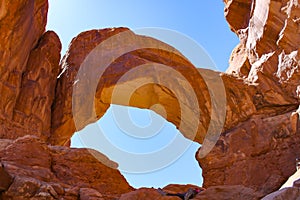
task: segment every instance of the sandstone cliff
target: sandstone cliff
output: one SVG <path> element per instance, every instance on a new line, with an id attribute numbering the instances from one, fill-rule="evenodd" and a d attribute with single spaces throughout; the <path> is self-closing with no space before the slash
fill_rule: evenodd
<path id="1" fill-rule="evenodd" d="M 241 42 L 233 51 L 230 60 L 230 66 L 227 72 L 256 86 L 260 91 L 255 93 L 251 99 L 255 106 L 255 111 L 244 120 L 233 128 L 224 131 L 213 151 L 205 159 L 198 159 L 203 170 L 204 186 L 241 184 L 246 185 L 265 194 L 279 188 L 285 181 L 296 170 L 294 166 L 295 158 L 299 156 L 299 111 L 296 112 L 299 102 L 299 50 L 300 44 L 299 25 L 300 9 L 298 1 L 262 1 L 234 0 L 226 2 L 225 14 L 230 27 L 238 36 Z"/>

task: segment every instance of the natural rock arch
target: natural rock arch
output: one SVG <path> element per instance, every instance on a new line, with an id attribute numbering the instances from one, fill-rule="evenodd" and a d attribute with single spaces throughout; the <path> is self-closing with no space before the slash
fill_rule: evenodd
<path id="1" fill-rule="evenodd" d="M 81 119 L 76 119 L 78 129 L 82 128 L 88 124 L 97 120 L 104 114 L 111 103 L 116 104 L 151 109 L 155 111 L 159 114 L 166 114 L 165 118 L 174 124 L 178 127 L 184 124 L 182 132 L 189 138 L 202 141 L 208 126 L 210 118 L 210 105 L 209 92 L 205 82 L 196 68 L 177 51 L 173 48 L 165 44 L 154 39 L 136 35 L 127 29 L 123 28 L 114 29 L 96 30 L 83 33 L 73 40 L 67 57 L 63 58 L 62 67 L 66 69 L 59 80 L 57 90 L 57 96 L 52 117 L 52 132 L 49 143 L 61 145 L 68 140 L 75 131 L 75 126 L 72 112 L 79 112 L 78 117 L 83 116 Z M 122 35 L 116 43 L 118 43 L 125 39 L 126 45 L 130 44 L 129 49 L 135 49 L 131 51 L 120 49 L 126 53 L 116 58 L 112 55 L 106 55 L 114 57 L 109 66 L 102 66 L 101 59 L 93 62 L 92 64 L 84 59 L 92 54 L 96 51 L 93 59 L 104 52 L 97 52 L 98 45 L 115 34 Z M 78 77 L 78 72 L 81 68 L 81 75 L 94 79 L 94 84 L 89 79 L 78 91 L 74 90 L 74 83 L 81 84 L 83 77 Z M 193 137 L 189 132 L 194 132 L 188 129 L 199 121 L 199 115 L 202 122 L 199 126 L 198 135 Z M 82 42 L 85 42 L 85 47 L 88 49 L 80 59 L 74 51 L 77 51 Z M 82 99 L 78 102 L 74 102 L 74 98 L 80 98 L 81 94 L 85 99 L 89 99 L 91 103 L 85 106 Z M 86 37 L 91 37 L 91 34 L 95 38 L 92 43 L 83 39 Z M 147 47 L 156 47 L 156 49 L 152 48 L 140 48 L 135 50 L 139 43 Z M 83 67 L 95 66 L 86 71 L 82 70 L 81 65 L 87 65 Z M 185 119 L 181 119 L 182 112 L 188 113 Z M 200 110 L 197 112 L 191 109 L 196 106 L 192 104 L 198 104 L 195 108 Z M 176 77 L 168 77 L 168 73 L 173 73 Z M 79 107 L 74 110 L 76 103 L 80 103 Z M 100 74 L 100 77 L 95 77 L 93 73 Z M 101 47 L 100 51 L 104 48 L 106 52 L 108 47 Z M 99 67 L 102 72 L 95 72 Z M 115 87 L 122 88 L 116 92 Z M 138 69 L 140 66 L 144 66 L 142 70 Z M 129 74 L 124 81 L 124 75 Z M 92 90 L 92 95 L 86 92 Z M 165 110 L 158 109 L 157 105 L 162 108 Z M 91 71 L 88 77 L 88 71 Z"/>
<path id="2" fill-rule="evenodd" d="M 102 116 L 111 103 L 142 108 L 152 109 L 159 114 L 167 113 L 165 118 L 177 127 L 182 123 L 187 124 L 182 132 L 186 137 L 202 143 L 210 123 L 215 122 L 220 122 L 228 129 L 241 120 L 246 119 L 255 112 L 255 106 L 250 97 L 258 90 L 253 86 L 230 76 L 209 70 L 195 68 L 188 60 L 175 49 L 155 39 L 137 35 L 125 28 L 113 28 L 115 29 L 94 30 L 82 33 L 73 40 L 68 51 L 61 64 L 62 72 L 59 76 L 56 92 L 56 98 L 53 106 L 52 123 L 52 132 L 49 140 L 51 144 L 63 144 L 68 141 L 76 129 L 74 123 L 72 105 L 76 105 L 72 100 L 80 95 L 94 104 L 95 110 L 85 107 L 83 101 L 78 102 L 82 108 L 79 116 L 83 116 L 78 122 L 77 129 L 81 129 L 89 123 L 94 122 Z M 101 60 L 97 60 L 96 55 L 103 54 L 102 50 L 107 51 L 107 47 L 101 47 L 100 50 L 96 50 L 103 42 L 113 36 L 122 34 L 116 43 L 120 44 L 112 52 L 124 51 L 124 49 L 119 50 L 121 40 L 125 38 L 126 45 L 134 51 L 127 51 L 119 57 L 113 57 L 109 66 L 101 66 Z M 196 136 L 192 137 L 188 128 L 195 123 L 200 123 Z M 243 103 L 235 100 L 241 97 L 249 102 L 243 107 L 248 112 L 243 114 L 241 109 L 237 109 Z M 85 86 L 75 95 L 74 85 L 86 81 Z M 185 118 L 180 117 L 184 106 L 188 109 L 189 117 Z M 182 77 L 179 78 L 165 75 L 174 71 Z M 228 100 L 226 124 L 221 122 L 225 115 L 225 108 Z M 166 112 L 158 110 L 152 105 L 162 105 Z M 98 84 L 96 89 L 87 88 L 93 84 L 91 79 Z M 90 98 L 85 90 L 95 90 Z M 192 96 L 188 90 L 192 90 L 197 102 L 193 102 Z M 115 87 L 120 87 L 122 91 L 118 93 L 114 91 Z M 80 69 L 82 74 L 87 77 L 77 77 Z M 140 44 L 149 48 L 140 48 L 135 50 Z M 85 60 L 92 54 L 94 54 L 90 61 Z M 193 113 L 193 108 L 199 109 L 198 113 Z M 250 86 L 250 90 L 242 90 L 242 88 Z M 225 93 L 226 88 L 230 86 L 230 91 Z M 138 66 L 144 66 L 143 70 L 139 70 Z M 103 71 L 94 73 L 99 68 Z M 123 77 L 129 72 L 130 76 Z M 84 71 L 84 67 L 90 70 Z M 168 85 L 162 85 L 168 81 Z M 123 85 L 131 85 L 124 88 Z M 91 64 L 94 67 L 88 68 Z"/>

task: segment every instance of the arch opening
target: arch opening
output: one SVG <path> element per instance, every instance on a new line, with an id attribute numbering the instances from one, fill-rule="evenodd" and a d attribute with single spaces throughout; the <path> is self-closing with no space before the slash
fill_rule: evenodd
<path id="1" fill-rule="evenodd" d="M 81 131 L 75 133 L 71 139 L 71 146 L 78 148 L 89 148 L 94 149 L 102 153 L 118 164 L 118 168 L 130 185 L 136 188 L 145 187 L 163 187 L 169 184 L 187 184 L 202 185 L 202 173 L 199 165 L 195 158 L 196 151 L 200 148 L 200 144 L 187 139 L 177 130 L 175 126 L 153 111 L 146 109 L 140 109 L 132 107 L 122 106 L 112 104 L 101 119 L 96 122 L 89 125 Z M 123 113 L 125 109 L 128 113 Z"/>

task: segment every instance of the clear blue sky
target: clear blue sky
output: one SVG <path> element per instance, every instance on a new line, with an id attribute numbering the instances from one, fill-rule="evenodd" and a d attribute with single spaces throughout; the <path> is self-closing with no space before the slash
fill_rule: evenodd
<path id="1" fill-rule="evenodd" d="M 170 0 L 101 0 L 49 0 L 50 5 L 49 12 L 47 29 L 55 31 L 59 36 L 63 45 L 63 52 L 65 52 L 71 39 L 83 31 L 93 29 L 99 29 L 109 27 L 128 27 L 134 30 L 145 27 L 159 27 L 173 30 L 183 34 L 194 40 L 206 50 L 220 71 L 225 71 L 228 65 L 228 60 L 232 50 L 238 42 L 237 38 L 229 29 L 224 17 L 223 11 L 224 7 L 222 0 L 190 0 L 186 1 Z M 84 130 L 76 134 L 77 136 L 73 138 L 72 144 L 79 147 L 81 146 L 80 137 L 93 137 L 100 129 L 108 140 L 120 149 L 129 152 L 139 154 L 152 152 L 166 145 L 179 135 L 173 125 L 162 120 L 163 126 L 158 134 L 146 140 L 138 140 L 127 135 L 121 130 L 113 116 L 112 108 L 107 113 L 99 122 L 88 127 Z M 189 183 L 201 185 L 202 181 L 200 168 L 194 158 L 199 145 L 193 142 L 180 158 L 165 168 L 148 173 L 140 173 L 138 174 L 122 172 L 132 186 L 136 187 L 147 186 L 162 187 L 170 183 Z M 146 127 L 151 121 L 150 112 L 137 109 L 130 109 L 130 115 L 136 126 L 141 127 Z M 112 159 L 119 162 L 121 166 L 127 162 L 111 155 L 109 150 L 103 148 L 102 152 L 106 153 Z M 181 138 L 182 143 L 188 142 L 183 138 Z M 138 163 L 128 163 L 135 166 Z M 149 165 L 149 163 L 144 163 L 144 165 Z M 90 143 L 86 141 L 85 144 Z"/>

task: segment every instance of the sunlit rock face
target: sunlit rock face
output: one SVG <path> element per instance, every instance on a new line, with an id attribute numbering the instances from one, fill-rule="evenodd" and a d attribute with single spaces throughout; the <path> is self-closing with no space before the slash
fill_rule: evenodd
<path id="1" fill-rule="evenodd" d="M 202 113 L 201 117 L 204 122 L 199 128 L 199 133 L 198 140 L 202 140 L 206 128 L 206 124 L 209 120 L 209 109 L 205 104 L 209 104 L 208 92 L 205 83 L 194 66 L 177 51 L 173 48 L 157 40 L 150 38 L 136 35 L 126 28 L 112 28 L 110 29 L 88 31 L 80 34 L 72 40 L 70 47 L 61 64 L 62 72 L 58 81 L 56 93 L 56 100 L 53 107 L 52 124 L 52 134 L 49 140 L 50 144 L 63 144 L 68 141 L 76 129 L 82 129 L 88 124 L 97 120 L 104 115 L 111 103 L 151 109 L 162 115 L 178 127 L 181 123 L 185 124 L 181 130 L 188 136 L 189 128 L 199 120 L 199 113 L 194 113 L 191 100 L 187 98 L 183 99 L 190 92 L 184 90 L 189 86 L 196 96 L 200 97 L 198 103 Z M 84 70 L 85 62 L 89 62 L 89 67 L 94 65 L 91 70 L 92 74 L 87 73 L 86 77 L 79 77 L 80 70 Z M 102 55 L 102 51 L 106 53 L 106 57 L 113 57 L 106 64 L 98 57 Z M 98 73 L 98 76 L 94 82 L 84 82 L 83 78 L 88 80 Z M 178 78 L 169 73 L 173 71 L 184 75 Z M 78 111 L 74 106 L 74 98 L 79 99 Z M 182 82 L 181 87 L 174 87 L 170 84 L 178 84 Z M 170 86 L 159 85 L 160 82 L 167 82 Z M 164 110 L 157 109 L 156 104 L 159 104 Z M 183 78 L 187 79 L 189 85 L 185 85 Z M 112 46 L 116 46 L 116 49 L 106 50 Z M 74 92 L 74 88 L 79 90 L 77 96 Z M 93 57 L 91 62 L 84 60 L 88 58 Z M 182 118 L 183 112 L 186 112 L 186 118 Z M 114 54 L 119 54 L 119 50 L 121 52 L 116 59 Z M 80 100 L 81 96 L 86 100 Z M 181 108 L 182 104 L 186 107 Z M 94 87 L 90 85 L 95 83 Z"/>
<path id="2" fill-rule="evenodd" d="M 225 15 L 230 27 L 240 37 L 240 43 L 233 51 L 227 73 L 195 68 L 182 54 L 172 47 L 155 39 L 135 34 L 127 28 L 113 28 L 83 32 L 73 39 L 66 54 L 60 63 L 61 44 L 57 35 L 53 31 L 45 32 L 47 18 L 48 2 L 44 0 L 30 1 L 2 1 L 0 9 L 0 76 L 0 162 L 0 194 L 0 198 L 5 199 L 17 198 L 22 199 L 38 198 L 93 199 L 154 199 L 172 199 L 173 197 L 162 197 L 153 189 L 143 189 L 134 191 L 116 169 L 117 165 L 101 155 L 104 165 L 85 150 L 71 149 L 66 146 L 74 132 L 97 120 L 103 116 L 111 103 L 151 109 L 164 117 L 178 128 L 186 138 L 205 144 L 211 124 L 222 127 L 221 135 L 212 151 L 203 158 L 201 152 L 195 156 L 203 170 L 204 187 L 209 188 L 195 199 L 224 199 L 231 197 L 235 199 L 258 199 L 278 189 L 295 170 L 295 158 L 300 156 L 299 97 L 300 93 L 299 72 L 299 2 L 295 0 L 277 1 L 266 0 L 262 1 L 238 0 L 225 1 Z M 186 188 L 181 185 L 164 188 L 174 192 L 185 192 Z M 296 188 L 279 194 L 284 198 L 297 193 Z M 95 71 L 82 71 L 82 66 L 92 66 Z M 219 132 L 214 132 L 209 138 L 217 137 Z M 216 83 L 222 79 L 222 87 Z"/>
<path id="3" fill-rule="evenodd" d="M 258 83 L 264 87 L 266 93 L 276 99 L 277 94 L 281 90 L 292 98 L 299 99 L 299 93 L 298 89 L 299 83 L 299 48 L 300 44 L 299 29 L 299 11 L 300 13 L 299 2 L 296 0 L 277 1 L 269 0 L 262 1 L 246 0 L 244 1 L 236 0 L 226 2 L 226 18 L 231 28 L 237 35 L 240 39 L 240 43 L 233 52 L 230 59 L 230 66 L 227 72 L 243 78 L 252 82 Z"/>
<path id="4" fill-rule="evenodd" d="M 256 110 L 251 116 L 231 129 L 224 131 L 213 151 L 203 159 L 198 159 L 203 170 L 204 184 L 207 187 L 215 185 L 232 185 L 241 184 L 266 194 L 279 188 L 295 170 L 295 158 L 300 156 L 299 111 L 296 111 L 299 104 L 299 89 L 300 85 L 299 78 L 299 57 L 300 37 L 299 32 L 300 6 L 298 1 L 277 1 L 267 0 L 263 1 L 233 0 L 225 2 L 225 15 L 230 27 L 240 39 L 240 43 L 233 51 L 229 62 L 230 66 L 227 71 L 231 75 L 255 85 L 261 91 L 252 96 L 252 101 L 255 106 Z"/>
<path id="5" fill-rule="evenodd" d="M 62 72 L 59 76 L 56 92 L 55 102 L 53 106 L 52 123 L 52 133 L 49 139 L 49 143 L 62 145 L 68 141 L 76 129 L 80 130 L 88 124 L 97 120 L 104 115 L 110 104 L 116 104 L 150 109 L 161 115 L 171 122 L 189 139 L 202 143 L 212 120 L 216 123 L 223 120 L 224 129 L 229 129 L 250 116 L 257 111 L 252 99 L 256 93 L 261 93 L 256 86 L 226 74 L 209 70 L 195 68 L 182 54 L 172 47 L 153 38 L 137 35 L 125 28 L 111 28 L 113 29 L 93 30 L 82 33 L 73 39 L 69 48 L 61 63 Z M 87 62 L 92 69 L 92 74 L 85 73 L 84 77 L 78 76 L 84 69 Z M 105 64 L 99 57 L 103 54 L 103 48 L 106 56 L 114 58 Z M 95 84 L 91 81 L 97 72 L 99 77 L 95 78 Z M 120 51 L 123 52 L 116 58 L 112 57 Z M 105 50 L 117 45 L 116 49 Z M 288 102 L 288 99 L 277 104 Z M 76 109 L 76 102 L 78 102 L 78 109 Z M 218 81 L 222 83 L 220 88 Z"/>

